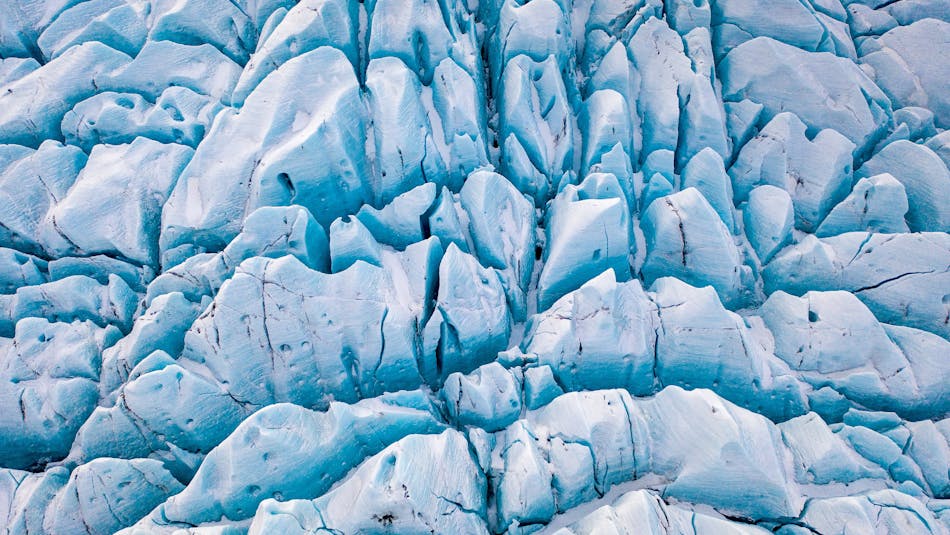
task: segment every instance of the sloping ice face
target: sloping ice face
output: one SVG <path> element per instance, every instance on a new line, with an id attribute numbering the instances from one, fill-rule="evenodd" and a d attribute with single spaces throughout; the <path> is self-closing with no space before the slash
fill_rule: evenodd
<path id="1" fill-rule="evenodd" d="M 11 0 L 0 2 L 0 534 L 248 535 L 305 534 L 948 534 L 950 524 L 950 2 L 934 0 Z"/>

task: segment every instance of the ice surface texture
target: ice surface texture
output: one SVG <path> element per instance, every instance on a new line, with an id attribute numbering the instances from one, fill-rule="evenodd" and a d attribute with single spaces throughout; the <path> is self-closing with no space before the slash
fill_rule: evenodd
<path id="1" fill-rule="evenodd" d="M 950 130 L 950 0 L 4 0 L 0 2 L 0 535 L 142 534 L 211 535 L 336 534 L 950 534 Z"/>

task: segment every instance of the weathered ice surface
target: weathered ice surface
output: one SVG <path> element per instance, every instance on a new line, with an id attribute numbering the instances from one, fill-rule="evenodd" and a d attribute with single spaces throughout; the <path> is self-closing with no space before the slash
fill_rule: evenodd
<path id="1" fill-rule="evenodd" d="M 547 534 L 761 535 L 950 534 L 950 1 L 933 0 L 0 0 L 0 535 Z"/>

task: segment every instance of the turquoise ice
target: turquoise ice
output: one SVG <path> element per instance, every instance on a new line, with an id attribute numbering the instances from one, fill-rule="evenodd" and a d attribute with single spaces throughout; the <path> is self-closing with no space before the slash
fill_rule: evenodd
<path id="1" fill-rule="evenodd" d="M 145 534 L 233 535 L 390 533 L 762 535 L 950 533 L 950 48 L 950 2 L 932 0 L 0 0 L 0 535 Z"/>

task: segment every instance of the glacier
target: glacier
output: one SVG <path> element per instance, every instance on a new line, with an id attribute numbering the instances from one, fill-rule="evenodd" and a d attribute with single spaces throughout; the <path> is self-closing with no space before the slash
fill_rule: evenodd
<path id="1" fill-rule="evenodd" d="M 950 0 L 6 0 L 0 11 L 0 535 L 547 534 L 759 535 L 950 534 Z"/>

